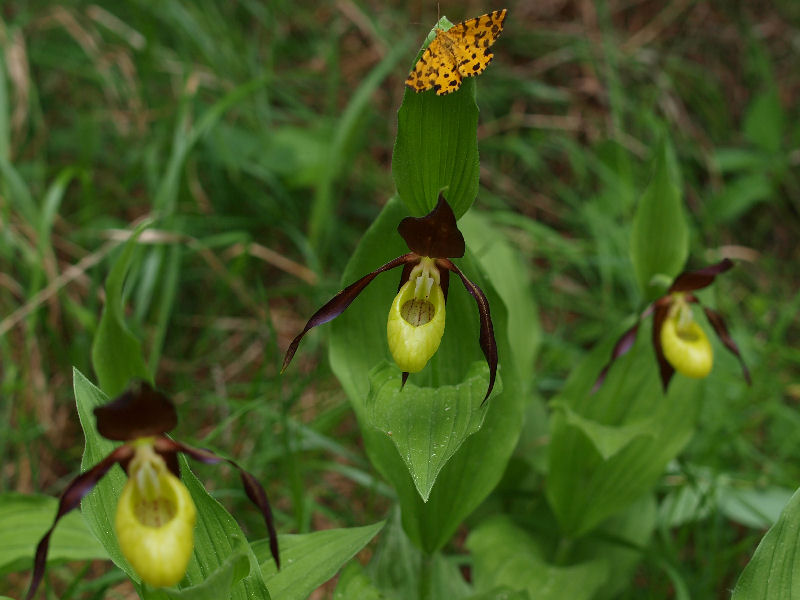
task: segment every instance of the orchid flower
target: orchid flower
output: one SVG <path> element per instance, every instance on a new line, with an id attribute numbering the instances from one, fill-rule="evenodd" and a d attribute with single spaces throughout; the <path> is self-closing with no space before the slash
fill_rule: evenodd
<path id="1" fill-rule="evenodd" d="M 44 575 L 50 537 L 60 519 L 70 511 L 78 507 L 81 501 L 115 464 L 120 464 L 129 476 L 117 504 L 115 528 L 122 553 L 143 581 L 155 587 L 173 586 L 183 578 L 193 550 L 193 530 L 196 519 L 196 509 L 188 490 L 180 480 L 177 453 L 181 452 L 199 461 L 212 464 L 226 462 L 238 470 L 247 496 L 261 510 L 269 534 L 271 555 L 280 567 L 277 539 L 272 513 L 265 491 L 255 477 L 231 461 L 206 450 L 192 447 L 167 437 L 166 433 L 177 425 L 177 416 L 174 406 L 168 398 L 145 383 L 138 383 L 109 403 L 94 409 L 98 432 L 107 439 L 124 442 L 99 462 L 72 480 L 62 494 L 54 522 L 37 545 L 31 583 L 25 599 L 30 600 L 34 595 Z"/>
<path id="2" fill-rule="evenodd" d="M 633 326 L 622 335 L 613 348 L 611 358 L 601 371 L 593 387 L 593 393 L 601 386 L 613 362 L 632 348 L 642 319 L 653 314 L 652 342 L 659 368 L 662 387 L 665 393 L 673 374 L 677 372 L 692 378 L 704 378 L 710 373 L 713 362 L 713 353 L 711 345 L 703 329 L 694 319 L 691 303 L 701 306 L 710 324 L 725 347 L 739 360 L 745 381 L 750 384 L 750 375 L 736 344 L 730 336 L 723 318 L 719 313 L 700 304 L 699 300 L 692 292 L 709 286 L 717 276 L 733 267 L 734 263 L 728 258 L 720 262 L 698 270 L 684 272 L 677 276 L 665 294 L 650 305 Z"/>
<path id="3" fill-rule="evenodd" d="M 480 323 L 479 343 L 490 369 L 489 385 L 484 400 L 488 399 L 495 382 L 498 358 L 488 301 L 482 290 L 468 279 L 450 259 L 463 257 L 465 250 L 464 238 L 457 227 L 455 215 L 441 193 L 436 208 L 424 217 L 406 217 L 399 224 L 398 231 L 411 251 L 392 260 L 346 287 L 315 313 L 291 343 L 284 358 L 282 370 L 287 368 L 304 336 L 311 328 L 328 322 L 340 315 L 378 274 L 403 265 L 403 269 L 398 292 L 390 307 L 387 325 L 387 337 L 391 355 L 403 372 L 402 381 L 404 385 L 409 374 L 421 371 L 439 347 L 445 328 L 445 305 L 448 292 L 450 271 L 456 273 L 477 303 Z"/>

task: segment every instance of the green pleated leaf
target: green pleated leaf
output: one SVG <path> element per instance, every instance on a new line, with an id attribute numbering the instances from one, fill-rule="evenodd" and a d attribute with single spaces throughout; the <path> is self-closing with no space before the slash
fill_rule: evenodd
<path id="1" fill-rule="evenodd" d="M 436 599 L 461 600 L 473 595 L 473 589 L 464 579 L 457 565 L 452 559 L 437 552 L 429 554 L 420 551 L 405 533 L 396 509 L 382 534 L 373 558 L 367 568 L 374 586 L 380 590 L 384 597 L 394 600 Z"/>
<path id="2" fill-rule="evenodd" d="M 597 591 L 591 600 L 611 600 L 619 597 L 631 586 L 631 579 L 637 566 L 641 560 L 656 527 L 658 516 L 658 507 L 653 493 L 642 496 L 622 512 L 603 522 L 599 527 L 595 535 L 583 539 L 575 546 L 576 550 L 572 558 L 578 563 L 599 559 L 606 561 L 609 575 L 604 584 Z"/>
<path id="3" fill-rule="evenodd" d="M 385 600 L 385 597 L 366 574 L 363 567 L 357 562 L 350 562 L 342 571 L 339 577 L 333 598 L 337 600 Z"/>
<path id="4" fill-rule="evenodd" d="M 171 600 L 216 600 L 227 597 L 232 587 L 249 574 L 251 568 L 249 554 L 246 543 L 242 540 L 240 547 L 227 557 L 219 567 L 204 580 L 200 584 L 178 590 L 170 589 L 159 590 L 165 597 Z"/>
<path id="5" fill-rule="evenodd" d="M 615 426 L 605 425 L 579 415 L 563 402 L 554 401 L 551 405 L 552 409 L 561 412 L 567 425 L 577 428 L 589 439 L 604 460 L 608 460 L 635 439 L 642 436 L 656 437 L 658 430 L 658 425 L 654 418 L 647 418 L 631 423 Z"/>
<path id="6" fill-rule="evenodd" d="M 720 489 L 718 503 L 720 511 L 727 517 L 736 522 L 755 529 L 770 527 L 777 521 L 782 510 L 787 504 L 793 494 L 791 490 L 782 487 L 772 486 L 762 489 L 741 489 L 730 484 Z"/>
<path id="7" fill-rule="evenodd" d="M 489 369 L 485 362 L 474 364 L 462 383 L 434 388 L 417 386 L 410 382 L 401 390 L 401 371 L 395 366 L 383 361 L 370 374 L 371 389 L 366 405 L 369 423 L 389 437 L 407 466 L 422 500 L 426 502 L 439 472 L 467 438 L 479 430 L 489 405 L 481 406 L 489 380 Z M 498 394 L 502 390 L 502 384 L 499 377 L 494 387 Z"/>
<path id="8" fill-rule="evenodd" d="M 305 534 L 279 536 L 279 544 L 282 568 L 278 573 L 270 553 L 268 540 L 261 540 L 253 543 L 253 550 L 260 562 L 263 575 L 272 596 L 284 600 L 304 600 L 316 589 L 335 575 L 343 565 L 372 540 L 383 527 L 385 522 L 381 521 L 372 525 L 342 529 L 331 529 Z"/>
<path id="9" fill-rule="evenodd" d="M 187 573 L 177 589 L 187 590 L 187 597 L 202 598 L 218 589 L 222 582 L 227 581 L 233 586 L 225 596 L 237 600 L 252 598 L 269 598 L 269 593 L 264 583 L 258 561 L 249 546 L 243 533 L 234 519 L 205 489 L 189 468 L 185 457 L 181 455 L 179 460 L 183 482 L 189 491 L 197 509 L 197 523 L 194 530 L 195 548 L 187 568 Z M 144 585 L 122 554 L 114 532 L 116 504 L 127 477 L 120 467 L 114 467 L 83 500 L 82 507 L 88 526 L 105 548 L 113 562 L 133 580 L 143 598 L 161 600 L 169 597 L 167 592 Z M 116 444 L 98 435 L 92 409 L 108 402 L 107 396 L 75 369 L 73 381 L 78 411 L 86 442 L 82 465 L 82 471 L 98 462 L 112 450 Z M 240 559 L 228 560 L 233 556 L 244 551 L 249 562 L 248 574 L 240 578 L 242 566 Z M 196 596 L 189 594 L 188 590 L 199 586 Z M 213 582 L 204 584 L 211 577 Z"/>
<path id="10" fill-rule="evenodd" d="M 666 139 L 660 146 L 656 157 L 653 177 L 641 198 L 633 222 L 630 251 L 640 289 L 647 301 L 662 295 L 674 277 L 682 271 L 688 255 L 688 229 L 685 218 L 679 179 L 675 172 L 673 152 Z"/>
<path id="11" fill-rule="evenodd" d="M 0 574 L 13 570 L 31 569 L 36 546 L 52 522 L 57 512 L 58 498 L 40 495 L 28 495 L 9 492 L 0 494 L 0 541 Z M 48 562 L 67 560 L 86 560 L 107 558 L 107 553 L 90 532 L 80 514 L 71 513 L 61 519 L 50 541 Z"/>
<path id="12" fill-rule="evenodd" d="M 786 132 L 785 121 L 785 114 L 782 106 L 778 86 L 771 80 L 767 85 L 766 89 L 757 93 L 747 108 L 743 123 L 743 133 L 749 141 L 767 153 L 776 154 L 780 151 L 783 137 Z"/>
<path id="13" fill-rule="evenodd" d="M 491 590 L 501 586 L 528 592 L 529 596 L 538 600 L 590 600 L 608 578 L 608 566 L 604 560 L 597 559 L 566 566 L 556 566 L 546 562 L 541 549 L 529 534 L 506 517 L 495 517 L 482 523 L 470 533 L 466 545 L 473 557 L 473 582 L 478 591 Z"/>
<path id="14" fill-rule="evenodd" d="M 398 112 L 398 130 L 392 158 L 392 171 L 399 196 L 414 216 L 427 215 L 435 206 L 441 190 L 458 219 L 467 211 L 477 195 L 479 171 L 477 136 L 478 108 L 475 100 L 476 86 L 475 77 L 465 78 L 458 91 L 438 97 L 433 91 L 417 93 L 406 86 L 401 106 Z M 453 26 L 444 16 L 436 27 L 446 30 Z M 425 47 L 435 36 L 435 27 L 414 61 L 415 65 Z"/>
<path id="15" fill-rule="evenodd" d="M 800 599 L 800 578 L 796 577 L 800 569 L 800 489 L 794 494 L 776 522 L 768 531 L 758 546 L 752 558 L 744 570 L 733 592 L 732 600 L 796 600 Z"/>
<path id="16" fill-rule="evenodd" d="M 123 294 L 123 286 L 133 255 L 139 235 L 150 223 L 144 223 L 138 227 L 130 238 L 124 245 L 106 280 L 105 287 L 105 304 L 100 322 L 92 346 L 92 362 L 101 388 L 110 397 L 120 394 L 134 377 L 152 382 L 152 378 L 144 360 L 140 342 L 127 327 L 124 317 Z"/>
<path id="17" fill-rule="evenodd" d="M 523 416 L 523 380 L 528 382 L 532 365 L 520 376 L 509 340 L 509 310 L 513 310 L 514 324 L 537 323 L 533 303 L 515 302 L 507 307 L 484 272 L 493 269 L 491 264 L 476 261 L 469 249 L 484 236 L 488 239 L 500 238 L 499 234 L 486 223 L 476 239 L 467 239 L 468 252 L 464 259 L 457 260 L 462 271 L 486 293 L 491 309 L 503 382 L 503 393 L 492 393 L 481 430 L 467 438 L 440 472 L 426 502 L 422 500 L 406 465 L 389 437 L 370 425 L 367 401 L 370 391 L 369 372 L 383 361 L 392 361 L 386 338 L 386 323 L 390 304 L 396 293 L 400 274 L 384 274 L 375 279 L 345 312 L 330 324 L 329 355 L 333 369 L 349 397 L 357 415 L 369 458 L 381 474 L 396 489 L 406 532 L 417 546 L 431 553 L 444 545 L 460 523 L 488 494 L 498 482 L 519 435 Z M 423 370 L 410 376 L 407 382 L 422 387 L 462 384 L 474 362 L 485 362 L 478 342 L 479 324 L 476 304 L 457 278 L 451 276 L 445 330 L 439 350 Z M 409 213 L 399 199 L 393 199 L 386 206 L 365 235 L 348 264 L 343 277 L 343 284 L 348 284 L 406 251 L 404 242 L 396 232 L 398 222 Z M 526 346 L 521 356 L 529 357 L 534 355 Z M 498 268 L 502 273 L 506 268 L 498 263 Z"/>
<path id="18" fill-rule="evenodd" d="M 641 326 L 636 343 L 628 354 L 616 360 L 600 390 L 592 394 L 591 389 L 619 334 L 612 335 L 575 368 L 564 388 L 553 403 L 570 409 L 554 411 L 550 426 L 551 438 L 546 495 L 563 531 L 572 538 L 583 535 L 651 490 L 667 465 L 687 443 L 693 433 L 697 410 L 705 383 L 678 375 L 672 380 L 667 395 L 662 392 L 650 339 L 650 325 L 648 321 Z"/>

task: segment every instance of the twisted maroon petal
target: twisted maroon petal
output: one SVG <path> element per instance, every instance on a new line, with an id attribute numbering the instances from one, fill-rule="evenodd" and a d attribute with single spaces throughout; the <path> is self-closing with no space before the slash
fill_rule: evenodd
<path id="1" fill-rule="evenodd" d="M 727 327 L 722 316 L 714 310 L 703 307 L 705 314 L 720 340 L 729 351 L 735 355 L 739 362 L 745 379 L 748 385 L 752 385 L 752 383 L 749 371 L 741 355 L 737 345 L 729 334 Z"/>
<path id="2" fill-rule="evenodd" d="M 670 303 L 663 300 L 668 300 L 667 296 L 655 304 L 653 319 L 652 336 L 652 341 L 660 371 L 660 376 L 664 393 L 666 393 L 670 381 L 674 374 L 674 369 L 665 357 L 662 346 L 660 333 L 664 323 L 668 315 Z"/>
<path id="3" fill-rule="evenodd" d="M 163 436 L 156 439 L 155 448 L 161 453 L 171 453 L 182 452 L 199 461 L 209 464 L 217 464 L 221 462 L 225 462 L 231 465 L 239 472 L 242 483 L 248 498 L 258 507 L 264 518 L 269 537 L 270 551 L 278 569 L 280 569 L 280 563 L 278 541 L 273 515 L 267 495 L 264 489 L 255 477 L 232 460 L 220 456 L 208 450 L 193 447 Z"/>
<path id="4" fill-rule="evenodd" d="M 437 259 L 437 264 L 457 274 L 461 279 L 464 286 L 476 301 L 479 313 L 480 327 L 479 342 L 490 369 L 490 377 L 488 389 L 482 402 L 486 402 L 494 386 L 498 362 L 497 347 L 495 339 L 488 301 L 484 293 L 477 285 L 470 281 L 454 263 L 448 259 Z"/>
<path id="5" fill-rule="evenodd" d="M 601 370 L 592 388 L 591 393 L 596 393 L 602 385 L 610 368 L 615 360 L 629 352 L 635 342 L 638 332 L 638 328 L 640 324 L 639 319 L 633 326 L 623 333 L 616 343 L 612 351 L 610 359 Z"/>
<path id="6" fill-rule="evenodd" d="M 24 600 L 30 600 L 34 595 L 45 573 L 47 556 L 50 538 L 59 520 L 70 511 L 79 506 L 81 499 L 90 492 L 114 464 L 129 460 L 133 454 L 133 450 L 129 445 L 125 444 L 116 448 L 101 461 L 76 477 L 70 482 L 60 497 L 57 514 L 51 526 L 39 542 L 36 549 L 31 583 Z"/>
<path id="7" fill-rule="evenodd" d="M 289 346 L 285 355 L 281 371 L 285 370 L 291 361 L 301 340 L 308 331 L 314 327 L 328 322 L 340 315 L 378 274 L 399 266 L 420 260 L 419 256 L 412 252 L 403 255 L 392 260 L 348 286 L 339 292 L 310 318 L 301 333 L 296 336 Z"/>

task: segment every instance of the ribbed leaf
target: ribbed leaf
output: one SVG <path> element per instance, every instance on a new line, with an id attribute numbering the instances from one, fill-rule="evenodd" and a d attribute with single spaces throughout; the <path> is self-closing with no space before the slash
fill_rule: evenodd
<path id="1" fill-rule="evenodd" d="M 597 559 L 566 566 L 557 566 L 549 564 L 544 560 L 542 551 L 528 534 L 505 517 L 498 517 L 483 522 L 470 534 L 466 543 L 474 559 L 473 580 L 477 590 L 490 590 L 500 586 L 506 586 L 512 589 L 527 591 L 530 597 L 539 600 L 590 600 L 608 578 L 608 566 L 604 560 Z"/>
<path id="2" fill-rule="evenodd" d="M 546 494 L 564 532 L 571 536 L 581 536 L 652 489 L 668 463 L 687 443 L 693 431 L 699 396 L 704 383 L 677 376 L 666 394 L 661 391 L 654 354 L 649 347 L 650 323 L 644 323 L 632 351 L 615 361 L 604 383 L 595 394 L 590 391 L 615 338 L 611 336 L 578 365 L 555 402 L 568 409 L 554 412 L 551 422 L 550 462 Z"/>
<path id="3" fill-rule="evenodd" d="M 381 592 L 364 572 L 364 568 L 357 562 L 352 562 L 345 567 L 339 577 L 335 591 L 333 596 L 334 600 L 385 600 L 385 596 Z"/>
<path id="4" fill-rule="evenodd" d="M 137 378 L 153 382 L 143 357 L 140 341 L 132 334 L 125 323 L 123 300 L 123 286 L 133 255 L 139 235 L 149 224 L 140 225 L 123 247 L 107 278 L 105 285 L 105 305 L 97 332 L 92 345 L 92 361 L 101 389 L 110 397 L 116 396 L 124 390 L 132 379 Z"/>
<path id="5" fill-rule="evenodd" d="M 198 588 L 192 598 L 214 598 L 221 581 L 229 581 L 233 585 L 228 594 L 231 599 L 242 600 L 253 597 L 269 598 L 269 594 L 263 581 L 257 559 L 245 542 L 245 536 L 234 519 L 217 501 L 208 494 L 200 482 L 189 469 L 185 457 L 180 457 L 182 480 L 188 489 L 197 508 L 197 524 L 195 528 L 195 549 L 188 566 L 186 576 L 178 586 L 181 590 L 203 585 L 206 580 L 213 577 L 214 581 Z M 82 506 L 89 527 L 104 546 L 114 563 L 125 571 L 138 587 L 143 598 L 164 599 L 169 597 L 166 592 L 144 586 L 121 553 L 114 531 L 116 505 L 126 478 L 121 468 L 114 467 L 83 501 Z M 74 370 L 74 385 L 78 411 L 86 440 L 82 469 L 94 464 L 111 451 L 116 444 L 99 436 L 95 428 L 93 408 L 107 403 L 108 399 L 102 391 L 91 383 L 78 371 Z M 250 563 L 249 574 L 240 578 L 241 561 L 229 558 L 244 551 Z"/>
<path id="6" fill-rule="evenodd" d="M 647 300 L 651 300 L 663 294 L 665 286 L 683 269 L 688 253 L 688 230 L 685 218 L 679 182 L 673 174 L 670 163 L 673 151 L 665 140 L 661 145 L 656 156 L 654 174 L 639 203 L 633 224 L 631 235 L 631 256 L 640 289 Z M 654 284 L 654 276 L 659 283 Z"/>
<path id="7" fill-rule="evenodd" d="M 435 206 L 441 190 L 457 218 L 461 217 L 474 202 L 478 189 L 479 166 L 477 140 L 478 107 L 475 101 L 476 86 L 475 77 L 465 78 L 459 91 L 438 97 L 433 91 L 417 93 L 407 87 L 398 114 L 398 132 L 392 157 L 392 172 L 399 195 L 413 215 L 419 216 L 429 213 Z M 441 29 L 449 29 L 453 24 L 443 17 L 438 24 Z M 431 30 L 428 42 L 435 36 L 435 30 Z"/>
<path id="8" fill-rule="evenodd" d="M 597 451 L 604 460 L 608 460 L 635 439 L 642 436 L 655 437 L 659 432 L 658 424 L 654 418 L 647 418 L 622 425 L 610 426 L 582 417 L 562 402 L 554 401 L 551 405 L 551 409 L 559 411 L 563 416 L 566 424 L 580 430 L 592 443 Z"/>
<path id="9" fill-rule="evenodd" d="M 38 495 L 29 495 L 10 492 L 0 494 L 0 540 L 4 540 L 0 547 L 0 573 L 18 569 L 30 569 L 37 544 L 53 520 L 58 506 L 58 500 L 54 497 Z M 48 557 L 48 562 L 63 560 L 86 560 L 107 558 L 107 553 L 90 532 L 81 516 L 77 513 L 70 513 L 61 520 L 50 541 Z"/>
<path id="10" fill-rule="evenodd" d="M 371 525 L 344 529 L 330 529 L 306 534 L 278 536 L 282 565 L 281 569 L 278 573 L 270 553 L 268 540 L 261 540 L 253 544 L 253 550 L 260 562 L 263 575 L 272 596 L 284 600 L 304 600 L 318 587 L 330 579 L 383 528 L 385 522 L 382 521 Z"/>
<path id="11" fill-rule="evenodd" d="M 768 531 L 758 546 L 751 560 L 744 570 L 733 592 L 732 600 L 796 600 L 800 599 L 800 578 L 796 577 L 800 569 L 800 489 L 794 494 L 776 522 Z"/>
<path id="12" fill-rule="evenodd" d="M 366 407 L 370 424 L 383 432 L 391 439 L 408 468 L 417 489 L 423 501 L 427 501 L 437 476 L 441 470 L 466 439 L 480 429 L 489 405 L 482 404 L 489 375 L 489 368 L 485 363 L 475 362 L 462 383 L 434 388 L 417 386 L 410 382 L 401 389 L 401 373 L 397 367 L 385 362 L 377 366 L 370 375 L 371 388 Z M 502 391 L 502 384 L 498 381 L 495 387 L 498 393 Z"/>

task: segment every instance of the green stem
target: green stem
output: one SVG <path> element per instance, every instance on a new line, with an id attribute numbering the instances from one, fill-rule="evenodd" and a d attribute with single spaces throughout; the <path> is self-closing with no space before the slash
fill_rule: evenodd
<path id="1" fill-rule="evenodd" d="M 421 561 L 421 565 L 419 575 L 419 600 L 433 600 L 433 571 L 432 567 L 433 563 L 433 554 L 423 554 Z"/>
<path id="2" fill-rule="evenodd" d="M 562 538 L 559 542 L 554 558 L 554 564 L 558 566 L 562 566 L 566 564 L 573 545 L 573 538 Z"/>

